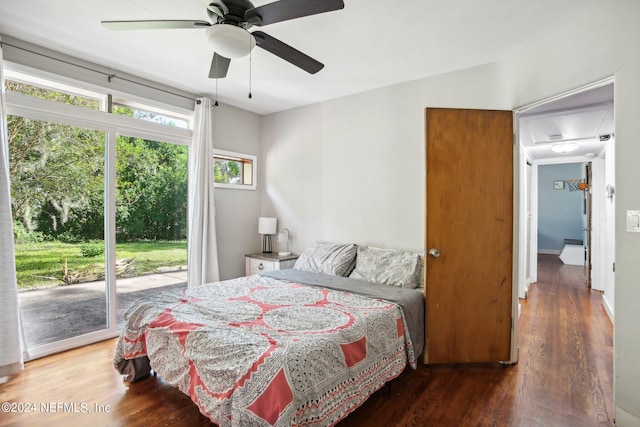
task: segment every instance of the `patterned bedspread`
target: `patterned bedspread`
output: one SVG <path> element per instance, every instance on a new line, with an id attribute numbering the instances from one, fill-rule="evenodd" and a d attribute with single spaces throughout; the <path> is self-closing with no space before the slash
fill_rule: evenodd
<path id="1" fill-rule="evenodd" d="M 190 397 L 207 417 L 221 426 L 237 426 L 332 425 L 350 413 L 386 382 L 400 374 L 407 364 L 416 367 L 415 352 L 402 309 L 395 303 L 342 291 L 304 285 L 256 275 L 206 285 L 177 292 L 164 292 L 138 300 L 127 312 L 127 320 L 117 345 L 114 361 L 116 367 L 124 359 L 148 356 L 153 370 Z"/>

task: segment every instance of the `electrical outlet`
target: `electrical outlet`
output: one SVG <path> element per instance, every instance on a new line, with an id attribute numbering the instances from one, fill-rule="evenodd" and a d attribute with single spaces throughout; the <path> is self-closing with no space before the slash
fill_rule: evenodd
<path id="1" fill-rule="evenodd" d="M 626 213 L 627 232 L 640 232 L 640 211 L 636 210 L 628 210 Z"/>

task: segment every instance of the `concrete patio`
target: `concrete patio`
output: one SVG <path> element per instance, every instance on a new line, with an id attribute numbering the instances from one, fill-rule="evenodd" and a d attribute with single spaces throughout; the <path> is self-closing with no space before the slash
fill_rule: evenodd
<path id="1" fill-rule="evenodd" d="M 98 281 L 19 292 L 19 300 L 23 326 L 26 340 L 29 346 L 45 344 L 104 329 L 107 321 L 106 314 L 105 281 Z M 117 320 L 118 327 L 122 324 L 124 314 L 134 301 L 143 296 L 171 289 L 186 288 L 187 272 L 183 270 L 120 279 L 116 280 Z"/>

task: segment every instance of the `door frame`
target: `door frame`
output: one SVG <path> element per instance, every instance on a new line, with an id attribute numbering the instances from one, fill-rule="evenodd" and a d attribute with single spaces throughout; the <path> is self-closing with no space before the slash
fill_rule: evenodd
<path id="1" fill-rule="evenodd" d="M 513 144 L 512 148 L 513 172 L 513 211 L 512 278 L 512 319 L 511 342 L 511 357 L 509 363 L 515 364 L 519 361 L 518 329 L 520 310 L 519 296 L 518 292 L 519 286 L 519 278 L 526 273 L 526 264 L 521 264 L 521 260 L 523 255 L 522 246 L 523 239 L 522 234 L 523 227 L 521 221 L 521 217 L 526 214 L 526 210 L 522 204 L 521 197 L 521 183 L 526 182 L 526 158 L 523 165 L 521 161 L 519 138 L 519 118 L 515 110 L 512 110 Z M 526 231 L 526 222 L 524 228 Z"/>
<path id="2" fill-rule="evenodd" d="M 611 76 L 584 86 L 579 87 L 514 109 L 514 124 L 517 152 L 520 153 L 517 170 L 514 165 L 514 177 L 516 173 L 520 178 L 520 183 L 514 186 L 514 196 L 517 200 L 517 205 L 521 208 L 516 218 L 519 225 L 518 243 L 519 259 L 520 266 L 517 278 L 517 289 L 515 294 L 519 298 L 525 299 L 530 284 L 537 281 L 537 257 L 538 201 L 537 196 L 538 166 L 545 164 L 576 163 L 584 163 L 593 162 L 595 159 L 584 156 L 576 156 L 532 161 L 520 145 L 520 135 L 519 128 L 521 115 L 532 108 L 557 101 L 576 94 L 611 84 L 615 84 L 615 78 Z M 530 208 L 531 216 L 530 228 L 527 225 L 526 198 L 529 191 L 531 195 L 531 204 Z M 520 175 L 526 171 L 527 161 L 533 165 L 530 183 Z M 530 275 L 526 278 L 526 265 L 527 259 L 530 264 Z M 594 222 L 592 232 L 603 234 L 604 230 L 596 230 L 597 226 Z"/>

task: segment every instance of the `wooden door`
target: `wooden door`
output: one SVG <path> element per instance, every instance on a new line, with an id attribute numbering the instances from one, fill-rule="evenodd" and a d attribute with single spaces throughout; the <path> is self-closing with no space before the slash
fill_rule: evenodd
<path id="1" fill-rule="evenodd" d="M 425 259 L 426 334 L 425 363 L 471 363 L 509 361 L 511 357 L 512 311 L 513 216 L 513 124 L 511 111 L 490 111 L 426 108 L 426 234 L 425 241 L 427 252 Z M 430 254 L 432 248 L 439 253 Z"/>

